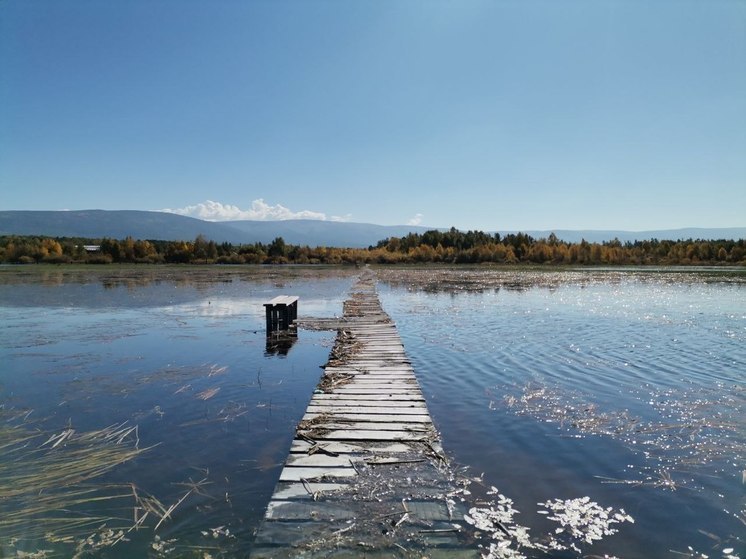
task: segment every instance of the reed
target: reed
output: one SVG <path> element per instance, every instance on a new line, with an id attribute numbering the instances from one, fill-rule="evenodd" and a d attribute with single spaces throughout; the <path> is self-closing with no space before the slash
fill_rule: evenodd
<path id="1" fill-rule="evenodd" d="M 131 485 L 105 483 L 100 480 L 102 475 L 147 451 L 153 447 L 140 448 L 137 427 L 124 423 L 114 424 L 99 430 L 80 432 L 70 426 L 59 432 L 46 433 L 26 416 L 0 406 L 0 522 L 0 550 L 15 546 L 18 550 L 44 542 L 78 545 L 82 541 L 89 539 L 106 525 L 108 530 L 127 530 L 132 528 L 131 510 L 137 500 Z M 122 537 L 110 538 L 111 546 L 121 541 Z"/>

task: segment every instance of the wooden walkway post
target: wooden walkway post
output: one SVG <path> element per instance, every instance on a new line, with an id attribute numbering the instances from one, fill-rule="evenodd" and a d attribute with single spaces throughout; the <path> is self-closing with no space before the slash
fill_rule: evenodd
<path id="1" fill-rule="evenodd" d="M 297 318 L 297 310 L 299 297 L 295 296 L 282 296 L 278 296 L 263 304 L 266 311 L 266 324 L 267 334 L 279 330 L 288 330 Z"/>
<path id="2" fill-rule="evenodd" d="M 464 537 L 464 506 L 453 497 L 459 494 L 412 368 L 394 324 L 380 306 L 372 273 L 365 272 L 344 304 L 344 317 L 338 321 L 338 337 L 318 386 L 299 425 L 286 462 L 249 555 L 252 559 L 381 558 L 479 559 L 479 550 Z"/>

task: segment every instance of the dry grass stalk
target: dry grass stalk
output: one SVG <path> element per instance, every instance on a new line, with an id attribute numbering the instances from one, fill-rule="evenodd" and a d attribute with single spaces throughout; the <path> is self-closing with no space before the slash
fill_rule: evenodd
<path id="1" fill-rule="evenodd" d="M 73 544 L 91 538 L 91 531 L 113 522 L 126 527 L 130 521 L 118 517 L 122 506 L 116 503 L 132 499 L 133 493 L 128 485 L 94 484 L 94 480 L 119 465 L 133 459 L 149 449 L 140 447 L 137 427 L 122 423 L 94 431 L 80 432 L 69 426 L 58 433 L 47 434 L 30 426 L 26 418 L 0 407 L 0 496 L 0 548 L 13 542 L 19 550 L 27 542 L 44 540 L 52 543 Z M 115 544 L 122 540 L 117 527 L 115 531 L 117 537 L 95 539 L 98 546 L 103 540 Z"/>
<path id="2" fill-rule="evenodd" d="M 220 387 L 213 387 L 198 393 L 196 396 L 198 398 L 205 401 L 213 397 L 220 391 Z"/>

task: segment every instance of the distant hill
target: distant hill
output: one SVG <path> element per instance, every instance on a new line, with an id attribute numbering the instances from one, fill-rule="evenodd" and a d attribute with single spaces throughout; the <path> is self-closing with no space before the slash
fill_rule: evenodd
<path id="1" fill-rule="evenodd" d="M 282 237 L 287 243 L 300 245 L 361 248 L 376 244 L 379 240 L 393 236 L 403 236 L 411 232 L 424 232 L 430 228 L 414 226 L 383 226 L 370 224 L 309 220 L 210 222 L 164 212 L 129 210 L 77 210 L 73 211 L 0 211 L 0 235 L 42 235 L 58 237 L 111 238 L 121 239 L 129 236 L 138 239 L 177 240 L 191 240 L 201 234 L 215 242 L 249 243 L 257 242 L 268 243 L 277 237 Z"/>
<path id="2" fill-rule="evenodd" d="M 109 238 L 121 239 L 130 236 L 137 239 L 190 240 L 201 234 L 217 242 L 246 243 L 260 242 L 267 243 L 281 236 L 287 243 L 299 245 L 358 248 L 370 246 L 388 237 L 400 237 L 412 232 L 420 233 L 434 228 L 418 226 L 384 226 L 371 224 L 309 220 L 211 222 L 164 212 L 129 210 L 79 210 L 75 211 L 0 211 L 0 235 L 42 235 L 58 237 Z M 624 231 L 592 231 L 554 230 L 555 235 L 560 239 L 569 242 L 579 242 L 582 238 L 589 242 L 602 242 L 617 238 L 622 242 L 655 238 L 660 240 L 699 239 L 709 240 L 746 238 L 746 227 L 735 228 L 658 230 L 634 232 Z M 548 237 L 552 231 L 522 231 L 536 238 Z"/>
<path id="3" fill-rule="evenodd" d="M 236 238 L 238 233 L 235 229 L 221 224 L 168 213 L 131 210 L 80 210 L 78 211 L 0 211 L 0 234 L 35 235 L 43 235 L 59 237 L 110 238 L 122 239 L 128 236 L 138 239 L 179 240 L 191 240 L 200 234 L 217 242 L 231 241 L 236 242 L 247 242 Z"/>
<path id="4" fill-rule="evenodd" d="M 282 221 L 230 221 L 221 223 L 229 225 L 258 241 L 266 243 L 279 236 L 290 244 L 316 246 L 363 248 L 373 245 L 386 238 L 405 236 L 411 232 L 422 233 L 433 228 L 418 226 L 385 226 L 372 224 L 310 220 L 286 220 Z"/>

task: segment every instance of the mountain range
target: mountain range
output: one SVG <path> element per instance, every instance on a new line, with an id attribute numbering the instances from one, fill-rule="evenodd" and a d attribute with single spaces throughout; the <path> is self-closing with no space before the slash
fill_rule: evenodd
<path id="1" fill-rule="evenodd" d="M 122 239 L 128 236 L 138 239 L 179 240 L 191 240 L 200 235 L 216 242 L 247 243 L 259 242 L 268 243 L 280 236 L 288 243 L 298 245 L 360 248 L 371 246 L 388 237 L 401 237 L 411 232 L 421 233 L 434 228 L 410 225 L 387 226 L 359 223 L 311 220 L 255 221 L 235 221 L 211 222 L 165 212 L 130 210 L 23 211 L 0 211 L 0 235 L 39 235 L 57 237 L 75 237 L 95 239 L 108 238 Z M 664 240 L 699 239 L 709 240 L 746 238 L 746 227 L 725 228 L 693 228 L 643 231 L 587 230 L 521 231 L 535 238 L 546 238 L 553 232 L 559 239 L 569 242 L 600 242 L 618 239 L 623 242 L 652 239 Z M 513 233 L 517 231 L 498 231 L 502 234 Z"/>

